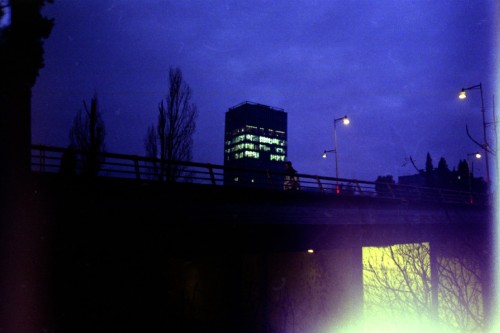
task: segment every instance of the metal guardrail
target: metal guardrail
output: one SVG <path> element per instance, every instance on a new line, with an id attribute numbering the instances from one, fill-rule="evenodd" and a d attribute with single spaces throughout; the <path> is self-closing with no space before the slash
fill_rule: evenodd
<path id="1" fill-rule="evenodd" d="M 347 196 L 372 197 L 397 200 L 407 202 L 424 202 L 469 205 L 484 205 L 488 203 L 486 194 L 440 188 L 433 188 L 349 179 L 303 174 L 299 174 L 301 191 L 314 192 Z M 273 172 L 261 170 L 230 168 L 215 164 L 179 161 L 171 161 L 163 163 L 163 170 L 170 170 L 173 176 L 168 180 L 180 183 L 207 184 L 215 186 L 234 186 L 264 188 L 278 190 L 283 189 L 283 182 L 284 172 Z M 99 165 L 94 176 L 133 179 L 150 182 L 166 181 L 165 172 L 163 176 L 160 159 L 130 155 L 111 153 L 100 153 L 95 157 Z M 83 176 L 88 168 L 89 156 L 87 152 L 40 145 L 31 145 L 31 158 L 32 172 L 45 173 L 61 173 L 71 172 L 76 176 Z M 231 185 L 224 179 L 225 175 L 239 175 L 237 184 L 231 181 Z"/>

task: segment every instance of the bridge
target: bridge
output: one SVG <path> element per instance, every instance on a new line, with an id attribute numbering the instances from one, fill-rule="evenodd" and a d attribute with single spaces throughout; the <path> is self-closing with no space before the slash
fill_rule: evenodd
<path id="1" fill-rule="evenodd" d="M 127 216 L 168 212 L 170 223 L 204 225 L 208 224 L 295 225 L 383 225 L 404 226 L 434 224 L 480 224 L 490 220 L 491 208 L 486 194 L 438 188 L 431 188 L 303 174 L 299 174 L 301 191 L 284 191 L 282 183 L 275 180 L 284 178 L 284 173 L 272 173 L 268 171 L 230 168 L 214 164 L 174 161 L 164 169 L 182 170 L 169 181 L 158 181 L 160 160 L 131 155 L 104 153 L 99 157 L 100 169 L 95 176 L 87 177 L 81 160 L 82 152 L 75 152 L 72 178 L 65 176 L 63 156 L 67 149 L 34 145 L 32 149 L 32 170 L 38 182 L 40 193 L 45 192 L 65 197 L 71 193 L 84 198 L 75 199 L 75 203 L 85 198 L 102 199 L 100 205 L 113 208 Z M 224 172 L 238 173 L 242 182 L 237 185 L 224 186 Z"/>
<path id="2" fill-rule="evenodd" d="M 459 258 L 465 262 L 472 261 L 478 253 L 484 254 L 473 270 L 481 277 L 481 316 L 478 325 L 485 331 L 491 300 L 488 296 L 492 289 L 491 258 L 491 233 L 492 211 L 487 197 L 477 193 L 300 174 L 301 191 L 285 191 L 276 179 L 284 175 L 260 170 L 229 169 L 219 165 L 191 162 L 171 161 L 170 170 L 181 170 L 168 179 L 158 180 L 158 160 L 137 156 L 107 153 L 99 157 L 100 167 L 98 174 L 86 175 L 80 159 L 84 152 L 76 152 L 75 173 L 67 174 L 63 168 L 66 149 L 33 145 L 31 158 L 35 201 L 49 221 L 46 232 L 50 238 L 48 266 L 52 275 L 49 288 L 55 304 L 53 320 L 69 330 L 75 322 L 89 330 L 135 327 L 173 329 L 179 332 L 285 332 L 296 326 L 303 330 L 318 331 L 325 325 L 341 326 L 362 312 L 364 295 L 364 248 L 385 247 L 397 244 L 431 244 L 423 247 L 430 257 L 428 271 L 438 272 L 442 258 Z M 441 273 L 429 276 L 432 293 L 428 306 L 437 314 L 440 310 L 438 299 Z M 234 186 L 224 185 L 224 172 L 245 173 L 247 182 Z M 309 299 L 310 308 L 306 309 L 297 299 Z M 315 254 L 314 260 L 306 258 L 308 251 Z"/>

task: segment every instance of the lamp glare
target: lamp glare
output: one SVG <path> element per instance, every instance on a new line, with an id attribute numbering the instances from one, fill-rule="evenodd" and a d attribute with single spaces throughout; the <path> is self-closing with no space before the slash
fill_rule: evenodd
<path id="1" fill-rule="evenodd" d="M 462 89 L 459 95 L 459 99 L 464 99 L 468 96 L 466 96 L 466 92 L 465 89 Z"/>
<path id="2" fill-rule="evenodd" d="M 344 125 L 348 125 L 350 122 L 349 118 L 346 116 L 343 118 L 343 123 Z"/>

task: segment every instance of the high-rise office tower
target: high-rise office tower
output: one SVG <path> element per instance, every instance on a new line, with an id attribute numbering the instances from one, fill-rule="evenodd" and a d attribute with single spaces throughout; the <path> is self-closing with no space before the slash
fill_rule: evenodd
<path id="1" fill-rule="evenodd" d="M 226 167 L 224 181 L 226 185 L 248 185 L 256 181 L 253 176 L 235 169 L 229 170 L 231 168 L 237 168 L 276 172 L 284 172 L 284 162 L 287 156 L 287 113 L 282 109 L 247 101 L 231 108 L 225 113 L 224 166 Z M 280 182 L 277 177 L 269 181 Z M 261 177 L 256 185 L 263 184 Z"/>

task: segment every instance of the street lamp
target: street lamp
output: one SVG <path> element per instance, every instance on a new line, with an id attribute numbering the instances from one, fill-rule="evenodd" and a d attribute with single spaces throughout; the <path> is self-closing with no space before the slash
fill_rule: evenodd
<path id="1" fill-rule="evenodd" d="M 471 165 L 469 165 L 469 157 L 472 156 L 473 156 L 477 159 L 481 159 L 482 158 L 482 154 L 479 152 L 476 152 L 472 153 L 467 153 L 467 164 L 469 171 L 469 180 L 471 176 L 472 177 L 473 177 L 474 169 L 474 162 L 473 159 Z"/>
<path id="2" fill-rule="evenodd" d="M 487 135 L 486 128 L 487 124 L 485 120 L 485 112 L 484 101 L 483 97 L 482 84 L 481 83 L 467 88 L 463 88 L 459 94 L 459 98 L 462 99 L 468 98 L 467 97 L 466 91 L 471 90 L 478 89 L 480 90 L 481 104 L 481 108 L 483 128 L 483 144 L 476 143 L 484 150 L 486 169 L 486 181 L 488 190 L 489 190 L 490 182 L 489 165 L 488 150 L 489 148 L 487 140 Z"/>
<path id="3" fill-rule="evenodd" d="M 324 150 L 324 151 L 322 155 L 323 158 L 326 158 L 327 157 L 327 153 L 334 152 L 332 153 L 336 153 L 336 150 L 332 149 L 334 150 Z"/>
<path id="4" fill-rule="evenodd" d="M 477 152 L 475 153 L 471 153 L 467 155 L 473 155 L 476 157 L 474 158 L 480 159 L 482 157 L 481 153 Z"/>
<path id="5" fill-rule="evenodd" d="M 338 118 L 334 119 L 334 143 L 335 149 L 331 150 L 325 150 L 323 153 L 323 158 L 326 158 L 328 152 L 334 152 L 335 154 L 335 159 L 336 177 L 338 180 L 338 151 L 336 133 L 336 123 L 342 121 L 343 125 L 347 125 L 350 123 L 350 119 L 349 119 L 346 114 L 345 116 Z"/>
<path id="6" fill-rule="evenodd" d="M 466 163 L 467 161 L 468 175 L 467 174 L 469 188 L 470 196 L 470 203 L 472 204 L 474 203 L 474 199 L 472 193 L 472 181 L 474 177 L 474 162 L 473 160 L 470 166 L 469 163 L 469 157 L 473 155 L 476 159 L 480 159 L 482 157 L 481 153 L 477 152 L 473 153 L 467 153 L 467 158 Z"/>

